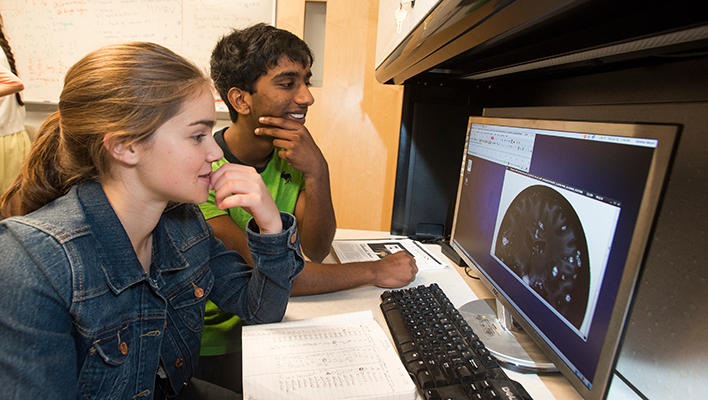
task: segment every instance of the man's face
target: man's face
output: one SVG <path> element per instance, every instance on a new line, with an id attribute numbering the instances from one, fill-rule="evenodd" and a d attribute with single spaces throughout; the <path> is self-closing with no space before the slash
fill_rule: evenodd
<path id="1" fill-rule="evenodd" d="M 252 95 L 251 114 L 253 121 L 258 121 L 258 117 L 265 116 L 282 117 L 299 123 L 304 124 L 308 107 L 314 103 L 314 99 L 309 89 L 311 74 L 310 66 L 305 67 L 299 63 L 291 61 L 287 56 L 282 55 L 276 66 L 270 69 L 256 81 Z"/>

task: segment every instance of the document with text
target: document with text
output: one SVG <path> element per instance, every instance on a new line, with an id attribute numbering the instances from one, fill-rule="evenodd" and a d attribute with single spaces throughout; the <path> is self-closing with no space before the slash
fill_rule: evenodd
<path id="1" fill-rule="evenodd" d="M 415 386 L 385 333 L 374 319 L 371 311 L 365 311 L 311 319 L 270 324 L 244 326 L 242 335 L 243 355 L 243 378 L 244 400 L 291 399 L 387 399 L 414 400 L 417 395 Z"/>
<path id="2" fill-rule="evenodd" d="M 423 246 L 420 242 L 409 239 L 385 239 L 381 240 L 335 240 L 332 244 L 333 251 L 335 256 L 340 263 L 358 262 L 365 261 L 376 261 L 390 254 L 400 251 L 406 251 L 414 258 L 419 271 L 444 268 L 447 264 L 427 250 Z"/>

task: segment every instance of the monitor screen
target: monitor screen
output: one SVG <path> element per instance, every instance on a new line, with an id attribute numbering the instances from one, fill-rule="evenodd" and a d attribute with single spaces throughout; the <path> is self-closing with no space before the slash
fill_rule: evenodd
<path id="1" fill-rule="evenodd" d="M 626 124 L 568 121 L 534 120 L 470 117 L 468 127 L 450 244 L 463 259 L 478 269 L 483 280 L 556 365 L 585 397 L 601 397 L 610 373 L 653 221 L 678 129 L 672 125 Z"/>

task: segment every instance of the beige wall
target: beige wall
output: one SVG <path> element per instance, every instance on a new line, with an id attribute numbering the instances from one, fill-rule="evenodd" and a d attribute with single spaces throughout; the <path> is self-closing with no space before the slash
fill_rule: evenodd
<path id="1" fill-rule="evenodd" d="M 329 0 L 327 3 L 323 86 L 311 89 L 316 102 L 307 113 L 307 126 L 329 163 L 333 201 L 339 228 L 377 230 L 390 231 L 403 87 L 379 84 L 374 75 L 378 5 L 378 0 Z M 276 25 L 301 37 L 304 30 L 304 18 L 305 0 L 278 0 Z"/>

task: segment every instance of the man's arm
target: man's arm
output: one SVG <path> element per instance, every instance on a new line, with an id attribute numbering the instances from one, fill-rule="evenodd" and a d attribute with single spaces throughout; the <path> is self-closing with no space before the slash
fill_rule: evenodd
<path id="1" fill-rule="evenodd" d="M 411 282 L 416 277 L 417 269 L 414 259 L 407 252 L 400 252 L 387 256 L 378 261 L 341 264 L 325 264 L 310 262 L 306 262 L 304 270 L 294 279 L 293 285 L 292 296 L 310 295 L 343 290 L 364 285 L 375 285 L 381 287 L 392 288 L 404 286 Z M 249 265 L 253 265 L 248 247 L 246 234 L 240 228 L 227 214 L 206 220 L 213 228 L 215 234 L 224 244 L 227 248 L 239 252 Z"/>
<path id="2" fill-rule="evenodd" d="M 265 125 L 256 129 L 256 135 L 267 135 L 273 137 L 273 145 L 279 149 L 278 156 L 284 159 L 295 168 L 303 173 L 305 181 L 305 190 L 299 194 L 295 210 L 302 248 L 305 255 L 312 261 L 321 262 L 329 253 L 336 228 L 335 216 L 332 203 L 328 164 L 311 135 L 305 126 L 299 123 L 279 117 L 261 117 L 259 122 Z"/>
<path id="3" fill-rule="evenodd" d="M 320 262 L 329 254 L 336 227 L 335 218 L 330 194 L 329 179 L 328 175 L 317 183 L 314 179 L 305 181 L 305 189 L 299 193 L 294 212 L 297 219 L 303 251 L 310 260 Z"/>
<path id="4" fill-rule="evenodd" d="M 418 270 L 414 259 L 407 253 L 402 251 L 387 256 L 378 261 L 360 262 L 341 264 L 326 264 L 307 262 L 303 271 L 295 279 L 293 285 L 292 296 L 311 295 L 337 291 L 365 285 L 373 285 L 386 288 L 395 288 L 407 285 L 414 280 Z"/>

